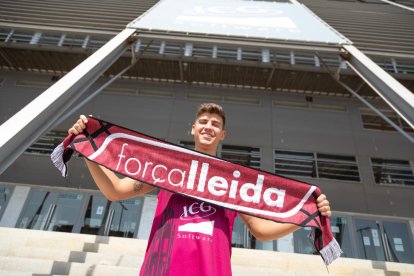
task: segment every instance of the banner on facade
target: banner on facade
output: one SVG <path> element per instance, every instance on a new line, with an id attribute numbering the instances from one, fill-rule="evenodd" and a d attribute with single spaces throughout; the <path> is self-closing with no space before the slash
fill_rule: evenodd
<path id="1" fill-rule="evenodd" d="M 318 43 L 338 45 L 351 42 L 337 32 L 303 5 L 299 4 L 256 1 L 230 0 L 226 1 L 212 0 L 162 0 L 147 12 L 130 23 L 128 27 L 140 30 L 173 33 L 197 34 L 218 36 L 252 38 L 301 42 L 306 43 Z"/>

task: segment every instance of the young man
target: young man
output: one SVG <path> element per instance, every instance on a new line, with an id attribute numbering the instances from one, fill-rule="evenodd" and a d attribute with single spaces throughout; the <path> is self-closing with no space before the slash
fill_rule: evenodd
<path id="1" fill-rule="evenodd" d="M 291 224 L 283 224 L 242 214 L 180 195 L 161 190 L 158 196 L 158 203 L 144 261 L 140 275 L 231 275 L 231 238 L 235 216 L 239 215 L 256 239 L 260 241 L 274 240 L 293 232 L 301 227 Z M 199 106 L 191 132 L 194 138 L 195 150 L 212 155 L 216 155 L 218 145 L 226 137 L 225 122 L 225 115 L 222 107 L 216 104 L 208 103 Z M 95 182 L 104 195 L 111 201 L 131 198 L 152 191 L 154 187 L 129 178 L 119 178 L 111 171 L 85 159 L 87 165 Z M 318 209 L 323 216 L 331 216 L 330 206 L 325 195 L 320 195 L 317 200 Z M 87 118 L 81 114 L 80 118 L 68 132 L 76 135 L 82 132 L 87 123 Z"/>

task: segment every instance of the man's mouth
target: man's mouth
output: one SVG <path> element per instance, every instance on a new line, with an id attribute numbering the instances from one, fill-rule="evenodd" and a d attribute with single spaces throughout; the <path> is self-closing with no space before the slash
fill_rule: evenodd
<path id="1" fill-rule="evenodd" d="M 209 139 L 212 139 L 213 137 L 214 136 L 208 133 L 201 133 L 202 137 Z"/>

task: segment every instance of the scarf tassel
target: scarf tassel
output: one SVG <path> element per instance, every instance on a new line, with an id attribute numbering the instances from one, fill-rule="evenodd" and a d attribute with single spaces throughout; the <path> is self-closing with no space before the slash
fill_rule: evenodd
<path id="1" fill-rule="evenodd" d="M 66 177 L 67 173 L 67 168 L 63 158 L 65 149 L 64 143 L 62 142 L 54 149 L 51 155 L 51 158 L 52 162 L 61 173 L 63 177 Z"/>
<path id="2" fill-rule="evenodd" d="M 338 243 L 334 237 L 325 247 L 320 250 L 320 252 L 319 252 L 324 261 L 327 266 L 329 265 L 335 260 L 340 257 L 343 252 L 341 249 L 339 244 Z"/>

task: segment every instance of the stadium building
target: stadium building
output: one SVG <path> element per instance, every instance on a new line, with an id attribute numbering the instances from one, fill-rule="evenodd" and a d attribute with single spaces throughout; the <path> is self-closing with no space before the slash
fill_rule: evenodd
<path id="1" fill-rule="evenodd" d="M 45 121 L 53 122 L 52 126 L 25 149 L 0 175 L 0 227 L 79 233 L 140 239 L 148 239 L 157 200 L 156 192 L 130 200 L 110 202 L 97 189 L 81 157 L 71 159 L 68 177 L 63 178 L 50 162 L 50 152 L 67 135 L 67 130 L 81 114 L 87 114 L 181 145 L 192 147 L 191 127 L 197 105 L 204 102 L 215 102 L 222 105 L 226 111 L 228 136 L 220 147 L 220 155 L 223 159 L 318 185 L 328 197 L 334 211 L 331 220 L 332 231 L 342 247 L 345 258 L 351 258 L 414 264 L 414 129 L 362 78 L 350 68 L 346 55 L 323 45 L 304 44 L 294 48 L 287 42 L 272 45 L 262 41 L 229 35 L 218 37 L 190 35 L 186 38 L 160 32 L 148 32 L 142 36 L 138 35 L 130 48 L 117 59 L 87 90 L 79 99 L 69 105 L 64 116 L 49 116 Z M 126 25 L 149 10 L 157 1 L 123 1 L 1 0 L 0 5 L 0 125 L 5 122 L 124 29 Z M 363 53 L 410 91 L 414 90 L 414 2 L 407 0 L 386 1 L 376 0 L 301 0 L 276 2 L 287 5 L 303 5 L 350 41 Z M 273 251 L 315 254 L 307 227 L 274 242 L 259 242 L 252 237 L 239 218 L 235 225 L 232 243 L 234 247 Z M 108 85 L 123 68 L 129 69 Z M 376 111 L 390 119 L 394 126 L 385 121 Z M 88 99 L 102 87 L 102 92 Z M 261 5 L 272 1 L 256 2 Z"/>

